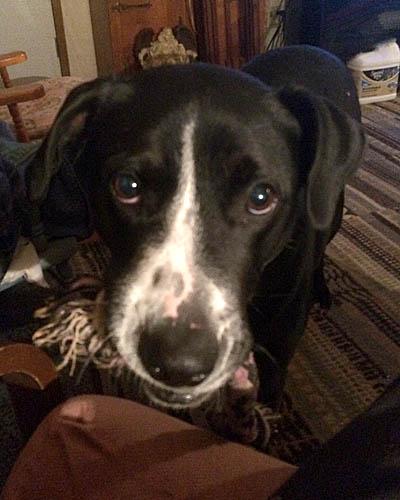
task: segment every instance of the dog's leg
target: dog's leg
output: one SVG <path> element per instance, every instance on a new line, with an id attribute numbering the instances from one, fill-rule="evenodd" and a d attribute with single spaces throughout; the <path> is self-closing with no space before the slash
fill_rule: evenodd
<path id="1" fill-rule="evenodd" d="M 332 299 L 330 291 L 325 279 L 324 272 L 324 259 L 322 259 L 320 264 L 314 272 L 313 290 L 313 294 L 314 302 L 320 304 L 321 308 L 326 309 L 330 309 L 332 303 Z"/>
<path id="2" fill-rule="evenodd" d="M 322 255 L 320 262 L 314 273 L 313 290 L 314 302 L 320 304 L 321 308 L 326 309 L 330 309 L 332 302 L 332 297 L 324 275 L 324 266 L 325 268 L 324 259 L 326 246 L 334 237 L 340 229 L 343 217 L 344 199 L 344 192 L 342 192 L 339 198 L 334 216 L 329 233 L 322 237 L 319 249 L 320 255 Z"/>
<path id="3" fill-rule="evenodd" d="M 255 342 L 254 353 L 259 373 L 260 385 L 259 399 L 274 409 L 278 409 L 282 400 L 288 365 L 306 328 L 309 311 L 313 302 L 312 273 L 305 273 L 296 290 L 287 301 L 280 299 L 275 300 L 271 297 L 258 298 L 256 302 L 249 305 L 249 319 Z M 286 298 L 292 291 L 288 290 Z"/>

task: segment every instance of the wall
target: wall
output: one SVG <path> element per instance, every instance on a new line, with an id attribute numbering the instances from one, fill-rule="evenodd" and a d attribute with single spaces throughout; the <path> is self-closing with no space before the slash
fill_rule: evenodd
<path id="1" fill-rule="evenodd" d="M 50 0 L 0 0 L 0 52 L 5 53 L 20 50 L 26 51 L 29 59 L 23 63 L 8 68 L 11 78 L 42 76 L 59 76 L 61 72 L 56 50 L 54 22 Z"/>
<path id="2" fill-rule="evenodd" d="M 89 0 L 61 0 L 65 34 L 71 75 L 90 79 L 97 77 L 97 69 L 92 29 L 89 6 Z"/>

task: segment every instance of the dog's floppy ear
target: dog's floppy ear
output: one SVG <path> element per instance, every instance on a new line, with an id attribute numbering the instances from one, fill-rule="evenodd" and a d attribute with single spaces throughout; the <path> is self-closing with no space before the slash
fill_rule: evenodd
<path id="1" fill-rule="evenodd" d="M 318 230 L 325 230 L 331 225 L 339 197 L 348 179 L 356 170 L 359 165 L 365 142 L 365 137 L 360 123 L 356 121 L 325 98 L 314 96 L 302 89 L 292 88 L 286 88 L 278 91 L 278 98 L 297 119 L 301 128 L 300 150 L 301 160 L 301 174 L 306 185 L 306 204 L 307 214 L 313 227 Z"/>
<path id="2" fill-rule="evenodd" d="M 34 203 L 40 203 L 46 197 L 52 177 L 59 169 L 63 161 L 74 162 L 84 150 L 88 137 L 89 124 L 112 102 L 120 97 L 120 86 L 127 87 L 122 82 L 118 83 L 111 79 L 98 79 L 84 83 L 72 90 L 58 113 L 53 125 L 38 151 L 27 172 L 27 193 L 30 200 Z"/>

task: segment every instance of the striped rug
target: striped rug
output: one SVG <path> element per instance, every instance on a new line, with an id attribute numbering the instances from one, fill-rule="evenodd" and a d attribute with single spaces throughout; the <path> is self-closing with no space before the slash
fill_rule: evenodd
<path id="1" fill-rule="evenodd" d="M 299 462 L 312 450 L 330 437 L 369 406 L 400 373 L 400 97 L 395 101 L 363 107 L 363 122 L 369 138 L 369 144 L 361 168 L 346 189 L 345 213 L 342 228 L 328 247 L 327 254 L 326 277 L 335 302 L 327 314 L 316 307 L 312 312 L 306 334 L 291 364 L 287 386 L 288 400 L 292 403 L 288 407 L 271 446 L 273 453 L 287 460 Z"/>

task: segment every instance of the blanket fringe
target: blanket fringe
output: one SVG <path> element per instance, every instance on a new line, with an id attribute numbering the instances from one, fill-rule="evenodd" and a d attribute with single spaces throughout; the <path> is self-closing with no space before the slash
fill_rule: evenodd
<path id="1" fill-rule="evenodd" d="M 36 318 L 47 319 L 48 323 L 35 332 L 32 339 L 34 344 L 39 347 L 51 351 L 58 350 L 62 359 L 56 366 L 58 372 L 69 366 L 69 375 L 73 377 L 79 364 L 87 364 L 92 361 L 98 368 L 109 370 L 122 370 L 124 363 L 112 341 L 112 336 L 106 336 L 103 331 L 98 328 L 99 322 L 97 318 L 99 311 L 99 307 L 103 302 L 103 295 L 101 291 L 94 300 L 84 299 L 65 302 L 58 307 L 51 303 L 47 306 L 38 310 L 35 314 Z"/>

